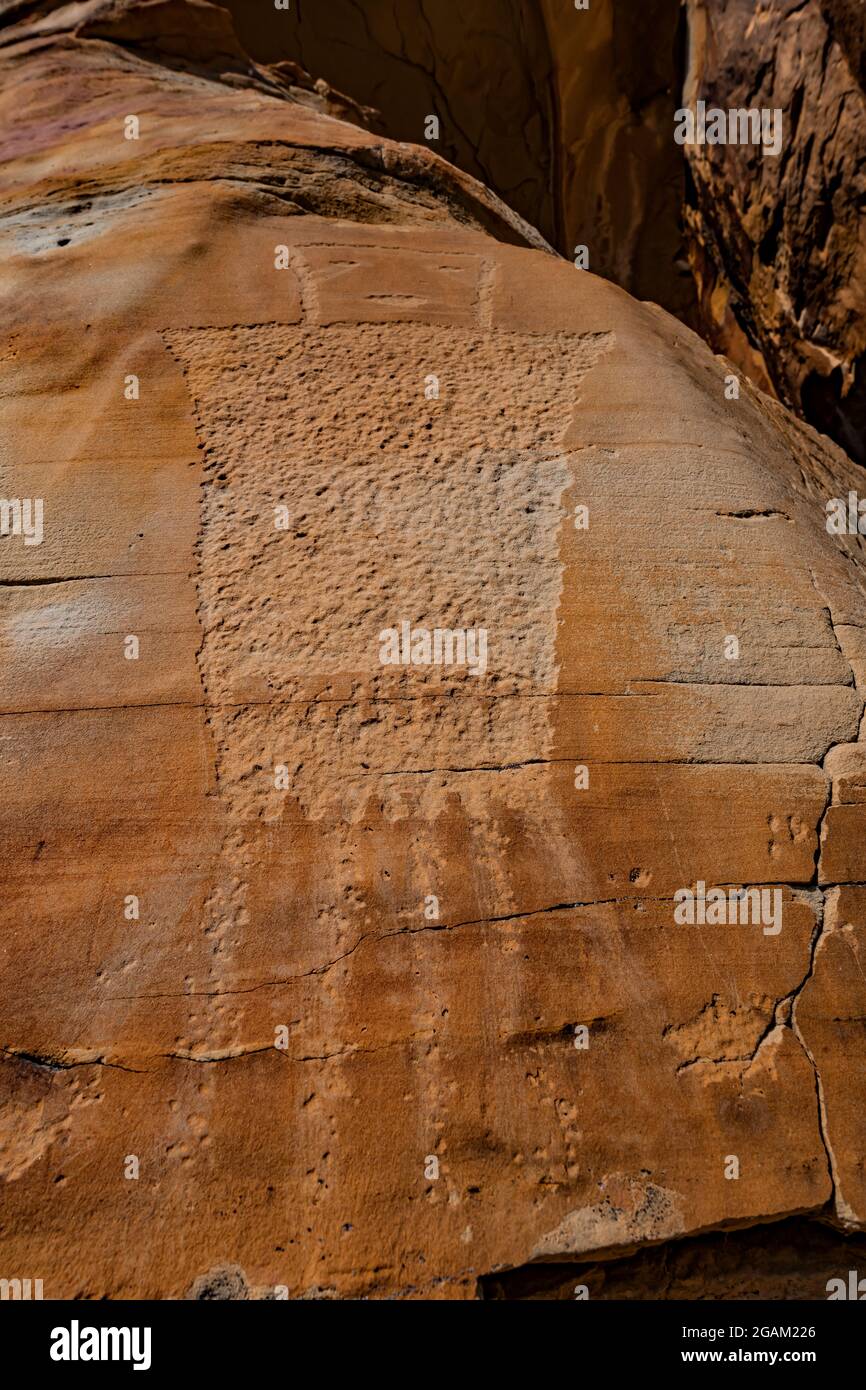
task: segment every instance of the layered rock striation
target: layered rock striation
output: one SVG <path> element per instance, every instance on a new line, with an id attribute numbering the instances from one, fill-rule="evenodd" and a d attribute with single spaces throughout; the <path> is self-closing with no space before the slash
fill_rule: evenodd
<path id="1" fill-rule="evenodd" d="M 6 6 L 2 37 L 3 496 L 9 501 L 0 548 L 3 942 L 0 964 L 0 1254 L 4 1271 L 39 1273 L 48 1297 L 472 1297 L 500 1292 L 509 1270 L 604 1261 L 718 1231 L 809 1215 L 846 1237 L 866 1218 L 863 1071 L 866 760 L 860 734 L 866 676 L 863 538 L 827 530 L 826 500 L 857 490 L 857 467 L 665 312 L 558 258 L 490 192 L 421 146 L 403 146 L 332 112 L 332 95 L 237 57 L 212 6 Z M 679 893 L 764 889 L 773 916 L 678 921 Z M 177 22 L 185 37 L 163 61 L 159 50 Z"/>
<path id="2" fill-rule="evenodd" d="M 648 0 L 637 7 L 595 1 L 584 10 L 558 0 L 474 0 L 455 9 L 449 0 L 426 0 L 420 7 L 338 0 L 324 7 L 299 0 L 288 12 L 231 0 L 235 20 L 248 47 L 266 62 L 290 57 L 382 111 L 383 128 L 398 139 L 424 142 L 430 113 L 440 122 L 429 146 L 494 189 L 569 259 L 585 245 L 591 269 L 640 298 L 658 302 L 727 355 L 752 379 L 864 463 L 864 335 L 866 331 L 863 200 L 866 159 L 864 76 L 866 9 L 853 0 L 687 0 Z M 700 103 L 711 109 L 779 111 L 782 125 L 780 152 L 768 158 L 752 144 L 678 146 L 673 139 L 677 111 Z"/>

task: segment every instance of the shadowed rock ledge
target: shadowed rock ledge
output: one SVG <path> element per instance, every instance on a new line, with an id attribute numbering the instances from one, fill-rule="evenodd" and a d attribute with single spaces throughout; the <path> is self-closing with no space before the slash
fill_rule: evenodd
<path id="1" fill-rule="evenodd" d="M 399 139 L 422 141 L 426 114 L 437 113 L 441 129 L 432 147 L 495 190 L 570 260 L 577 244 L 588 246 L 591 270 L 676 314 L 751 377 L 863 463 L 866 432 L 864 189 L 866 185 L 866 98 L 864 94 L 865 5 L 853 0 L 651 0 L 632 6 L 597 0 L 582 12 L 560 0 L 474 0 L 455 9 L 451 0 L 393 4 L 388 0 L 333 0 L 327 5 L 297 0 L 288 13 L 230 0 L 237 25 L 250 50 L 266 60 L 291 57 L 381 110 L 386 131 Z M 678 146 L 673 139 L 675 112 L 700 100 L 710 107 L 780 109 L 784 125 L 778 158 L 743 145 Z"/>

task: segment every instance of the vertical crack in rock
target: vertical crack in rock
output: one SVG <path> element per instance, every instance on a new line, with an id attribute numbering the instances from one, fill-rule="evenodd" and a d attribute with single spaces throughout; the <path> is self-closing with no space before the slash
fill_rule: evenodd
<path id="1" fill-rule="evenodd" d="M 836 1162 L 830 1142 L 825 1098 L 819 1070 L 814 1057 L 798 1025 L 796 1014 L 797 1004 L 802 991 L 814 974 L 818 949 L 827 929 L 824 921 L 825 901 L 824 893 L 818 889 L 820 896 L 820 914 L 810 945 L 809 968 L 801 983 L 785 1003 L 790 1003 L 790 1027 L 811 1065 L 814 1073 L 819 1130 L 827 1158 L 828 1172 L 831 1184 L 833 1206 L 838 1209 L 840 1194 Z"/>
<path id="2" fill-rule="evenodd" d="M 828 1172 L 832 1189 L 831 1202 L 840 1220 L 847 1224 L 858 1225 L 856 1215 L 847 1207 L 842 1194 L 839 1171 L 830 1138 L 828 1114 L 823 1084 L 817 1062 L 797 1021 L 797 1005 L 805 987 L 814 976 L 821 945 L 830 930 L 826 920 L 827 896 L 833 885 L 820 885 L 820 870 L 825 820 L 833 798 L 832 777 L 827 773 L 827 798 L 816 828 L 816 844 L 813 883 L 810 888 L 816 903 L 818 916 L 810 945 L 809 969 L 800 984 L 784 1003 L 789 1006 L 790 1027 L 814 1071 L 819 1130 L 827 1158 Z M 825 603 L 827 616 L 837 646 L 845 661 L 848 661 L 836 630 L 831 605 L 821 592 L 814 572 L 810 571 L 813 585 Z M 834 743 L 824 759 L 825 770 L 832 747 L 841 746 Z M 855 671 L 851 668 L 852 684 L 856 683 Z"/>
<path id="3" fill-rule="evenodd" d="M 401 151 L 312 103 L 275 98 L 233 71 L 182 75 L 102 37 L 70 39 L 64 6 L 57 35 L 0 46 L 12 157 L 2 166 L 12 328 L 2 418 L 51 496 L 45 546 L 30 554 L 11 536 L 1 547 L 27 584 L 2 596 L 30 660 L 5 662 L 4 830 L 13 871 L 3 958 L 4 1034 L 25 1050 L 0 1064 L 0 1145 L 15 1247 L 51 1260 L 59 1233 L 90 1232 L 55 1269 L 59 1291 L 172 1298 L 194 1288 L 207 1300 L 276 1288 L 342 1297 L 473 1290 L 478 1272 L 591 1247 L 597 1254 L 795 1211 L 858 1208 L 858 1131 L 845 1107 L 846 1040 L 863 1033 L 860 982 L 833 1008 L 849 939 L 822 880 L 862 877 L 836 850 L 837 745 L 855 735 L 861 606 L 821 522 L 822 494 L 843 464 L 816 436 L 796 451 L 783 407 L 724 393 L 724 367 L 665 314 L 525 244 L 485 195 L 423 145 Z M 751 936 L 673 931 L 670 894 L 699 878 L 763 884 L 768 873 L 791 907 L 791 932 L 774 948 Z M 489 634 L 483 681 L 464 667 L 382 658 L 382 635 L 405 625 Z M 617 167 L 622 129 L 601 103 L 586 148 Z M 103 1181 L 132 1135 L 149 1168 L 137 1189 Z M 669 1044 L 736 1068 L 678 1075 Z M 640 233 L 645 197 L 622 164 L 626 222 Z M 665 106 L 652 70 L 637 71 L 621 28 L 634 93 Z M 727 1185 L 721 1144 L 751 1156 L 745 1182 Z M 738 668 L 721 648 L 729 619 L 745 639 Z M 144 660 L 125 662 L 117 635 L 140 630 Z M 142 111 L 140 145 L 124 142 L 123 111 Z M 193 17 L 198 7 L 172 2 L 146 12 Z M 866 786 L 852 757 L 845 763 L 852 798 Z"/>

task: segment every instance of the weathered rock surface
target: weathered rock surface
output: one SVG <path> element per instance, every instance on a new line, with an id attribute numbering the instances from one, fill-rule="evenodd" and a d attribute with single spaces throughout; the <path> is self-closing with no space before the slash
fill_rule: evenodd
<path id="1" fill-rule="evenodd" d="M 758 381 L 768 380 L 782 400 L 835 439 L 860 463 L 866 463 L 866 238 L 864 211 L 866 187 L 866 6 L 846 0 L 775 0 L 757 10 L 750 0 L 690 0 L 690 50 L 685 99 L 691 105 L 699 96 L 714 106 L 779 108 L 783 115 L 784 143 L 780 157 L 763 157 L 753 146 L 687 146 L 693 189 L 687 220 L 692 261 L 700 298 L 702 331 Z"/>
<path id="2" fill-rule="evenodd" d="M 382 112 L 384 130 L 397 139 L 424 142 L 428 115 L 436 115 L 440 128 L 428 146 L 488 185 L 570 259 L 577 243 L 589 246 L 591 268 L 642 299 L 651 299 L 688 321 L 695 305 L 694 285 L 684 260 L 683 217 L 686 171 L 681 149 L 673 141 L 674 114 L 682 87 L 685 48 L 680 0 L 647 0 L 636 8 L 596 2 L 585 12 L 555 0 L 479 0 L 427 0 L 419 7 L 337 0 L 325 6 L 301 4 L 284 11 L 229 0 L 236 25 L 249 51 L 267 63 L 289 56 Z"/>
<path id="3" fill-rule="evenodd" d="M 729 365 L 668 315 L 530 245 L 534 235 L 478 185 L 422 148 L 399 148 L 235 62 L 182 72 L 128 46 L 131 19 L 115 5 L 35 17 L 15 5 L 0 56 L 4 496 L 44 499 L 44 542 L 0 539 L 1 836 L 7 868 L 0 975 L 0 1253 L 5 1271 L 39 1273 L 49 1297 L 372 1296 L 474 1298 L 482 1279 L 532 1262 L 597 1260 L 712 1230 L 816 1213 L 849 1232 L 865 1221 L 862 938 L 866 930 L 858 737 L 865 697 L 863 539 L 827 535 L 823 502 L 857 485 L 849 458 L 747 383 L 728 400 Z M 488 631 L 487 668 L 380 664 L 380 632 L 401 623 Z M 674 892 L 699 883 L 780 889 L 783 926 L 676 924 Z"/>
<path id="4" fill-rule="evenodd" d="M 290 56 L 381 111 L 388 134 L 421 142 L 428 113 L 439 116 L 440 130 L 431 147 L 490 186 L 570 259 L 576 245 L 587 245 L 591 269 L 638 296 L 660 304 L 697 330 L 752 378 L 863 462 L 866 430 L 866 234 L 863 213 L 866 178 L 866 6 L 854 0 L 687 0 L 646 0 L 633 7 L 595 0 L 585 11 L 558 0 L 474 0 L 455 9 L 452 0 L 428 0 L 419 8 L 340 0 L 325 5 L 294 5 L 288 13 L 229 0 L 249 50 L 269 61 Z M 780 109 L 784 123 L 781 155 L 765 158 L 752 146 L 678 146 L 673 139 L 675 111 L 700 99 L 711 107 Z"/>
<path id="5" fill-rule="evenodd" d="M 711 1234 L 646 1248 L 628 1257 L 580 1264 L 535 1264 L 483 1278 L 480 1282 L 485 1299 L 573 1300 L 578 1287 L 592 1300 L 792 1300 L 826 1300 L 829 1280 L 842 1278 L 848 1284 L 847 1273 L 840 1272 L 866 1263 L 866 1242 L 861 1234 L 845 1236 L 820 1223 L 796 1217 L 767 1226 Z"/>

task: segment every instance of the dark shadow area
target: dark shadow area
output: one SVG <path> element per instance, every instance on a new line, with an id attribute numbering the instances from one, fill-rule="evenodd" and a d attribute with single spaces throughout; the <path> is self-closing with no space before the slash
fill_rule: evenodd
<path id="1" fill-rule="evenodd" d="M 847 1236 L 818 1221 L 803 1217 L 737 1230 L 718 1232 L 647 1248 L 620 1259 L 579 1263 L 531 1264 L 480 1279 L 481 1297 L 493 1300 L 573 1300 L 577 1284 L 586 1286 L 590 1300 L 827 1300 L 829 1280 L 841 1278 L 848 1289 L 851 1270 L 866 1279 L 866 1234 Z"/>
<path id="2" fill-rule="evenodd" d="M 551 60 L 540 5 L 519 0 L 480 0 L 457 6 L 450 0 L 425 0 L 425 4 L 396 5 L 384 0 L 294 0 L 288 12 L 242 0 L 226 0 L 243 46 L 260 62 L 296 61 L 311 74 L 381 113 L 384 130 L 391 139 L 425 144 L 425 122 L 430 114 L 439 116 L 439 138 L 428 142 L 437 153 L 487 185 L 554 244 L 556 237 L 554 151 L 556 144 Z"/>
<path id="3" fill-rule="evenodd" d="M 685 63 L 684 20 L 679 0 L 650 0 L 625 17 L 614 5 L 581 14 L 536 0 L 474 0 L 456 7 L 452 0 L 392 4 L 390 0 L 294 1 L 288 12 L 249 4 L 249 0 L 226 0 L 243 46 L 262 64 L 290 60 L 363 105 L 380 111 L 384 132 L 394 140 L 425 144 L 490 188 L 570 260 L 578 243 L 590 246 L 591 268 L 641 299 L 651 299 L 692 324 L 695 297 L 691 276 L 683 258 L 684 159 L 671 137 Z M 439 119 L 439 138 L 427 140 L 426 121 L 433 114 Z"/>

